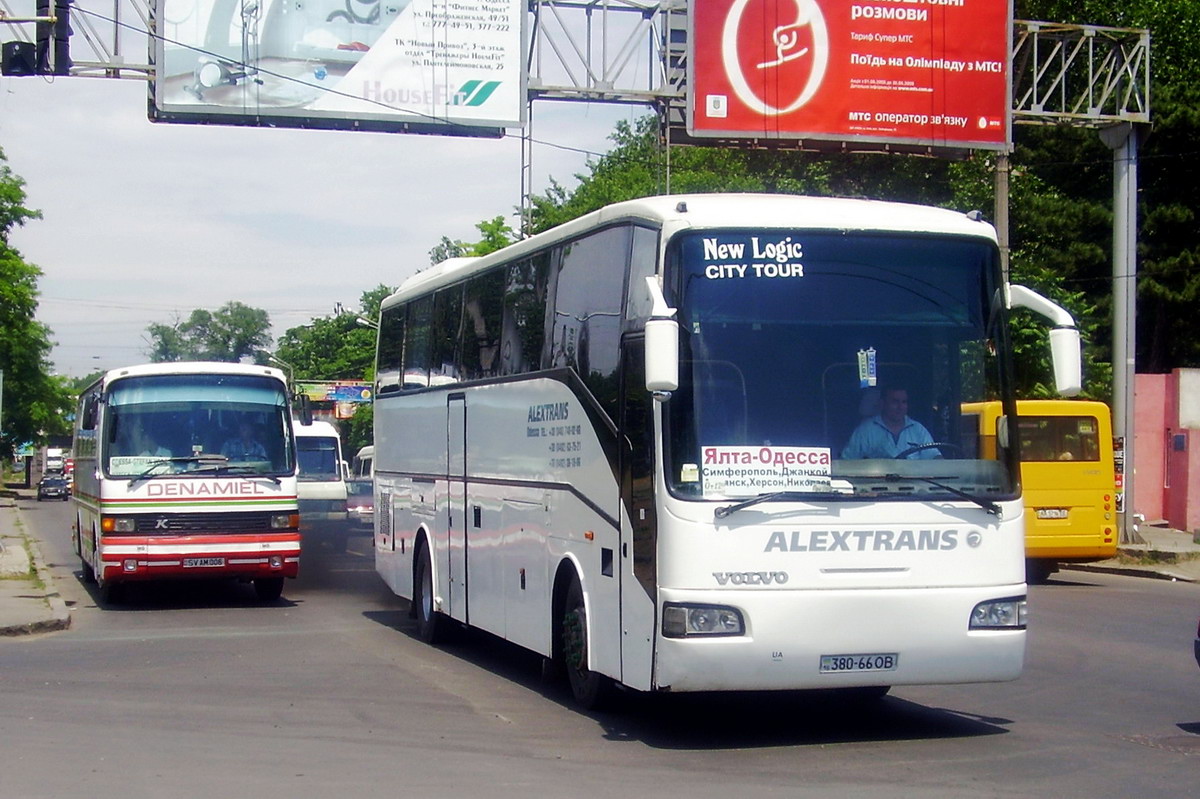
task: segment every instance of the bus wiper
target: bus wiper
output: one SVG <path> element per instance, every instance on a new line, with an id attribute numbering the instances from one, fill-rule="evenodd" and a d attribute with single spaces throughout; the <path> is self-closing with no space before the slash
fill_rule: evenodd
<path id="1" fill-rule="evenodd" d="M 790 492 L 780 491 L 761 494 L 756 496 L 734 504 L 717 508 L 714 512 L 714 516 L 719 519 L 725 518 L 733 513 L 760 503 L 781 497 Z"/>
<path id="2" fill-rule="evenodd" d="M 228 458 L 224 455 L 204 454 L 198 454 L 189 456 L 164 457 L 153 460 L 144 471 L 131 478 L 129 483 L 130 487 L 139 481 L 153 476 L 153 471 L 164 464 L 183 463 L 227 462 Z"/>
<path id="3" fill-rule="evenodd" d="M 213 456 L 206 455 L 201 457 L 184 459 L 188 460 L 195 460 L 202 463 L 200 467 L 189 472 L 191 474 L 211 471 L 215 475 L 227 474 L 250 475 L 254 477 L 269 480 L 277 486 L 282 485 L 281 481 L 276 475 L 257 472 L 252 466 L 240 465 L 231 465 L 227 463 L 228 457 L 219 455 Z"/>
<path id="4" fill-rule="evenodd" d="M 842 497 L 853 492 L 847 487 L 831 486 L 826 490 L 780 491 L 761 494 L 731 505 L 720 507 L 714 511 L 714 516 L 719 519 L 725 518 L 733 513 L 760 503 L 786 497 L 801 501 L 811 501 L 824 498 Z"/>
<path id="5" fill-rule="evenodd" d="M 1001 509 L 999 505 L 987 499 L 979 497 L 929 477 L 914 475 L 907 475 L 903 476 L 894 473 L 885 475 L 884 479 L 900 481 L 907 480 L 919 480 L 934 486 L 976 504 L 992 515 L 1001 518 Z"/>

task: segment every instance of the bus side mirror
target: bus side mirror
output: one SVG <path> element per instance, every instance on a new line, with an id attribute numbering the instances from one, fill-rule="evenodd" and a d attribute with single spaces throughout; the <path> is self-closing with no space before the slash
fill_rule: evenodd
<path id="1" fill-rule="evenodd" d="M 1081 370 L 1081 340 L 1079 331 L 1074 327 L 1054 329 L 1050 331 L 1051 352 L 1057 393 L 1063 396 L 1072 397 L 1078 395 L 1082 389 Z"/>
<path id="2" fill-rule="evenodd" d="M 302 393 L 295 396 L 298 406 L 297 410 L 300 423 L 305 426 L 311 425 L 313 421 L 312 409 L 308 395 Z"/>
<path id="3" fill-rule="evenodd" d="M 645 380 L 647 390 L 659 396 L 677 390 L 679 381 L 679 327 L 675 317 L 676 309 L 669 307 L 656 278 L 648 275 L 646 282 L 652 302 L 651 315 L 645 325 Z"/>
<path id="4" fill-rule="evenodd" d="M 89 396 L 85 402 L 80 426 L 82 430 L 94 430 L 96 426 L 98 405 L 98 398 L 94 394 Z"/>
<path id="5" fill-rule="evenodd" d="M 1063 396 L 1076 396 L 1082 389 L 1081 362 L 1081 339 L 1073 317 L 1064 308 L 1026 287 L 1015 284 L 1006 286 L 1009 308 L 1026 308 L 1050 320 L 1055 326 L 1050 332 L 1051 351 L 1057 392 Z"/>

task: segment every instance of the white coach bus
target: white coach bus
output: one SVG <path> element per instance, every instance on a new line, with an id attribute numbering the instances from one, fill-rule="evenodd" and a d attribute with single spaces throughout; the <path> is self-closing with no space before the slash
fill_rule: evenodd
<path id="1" fill-rule="evenodd" d="M 293 425 L 297 448 L 298 466 L 297 492 L 303 538 L 313 544 L 325 540 L 335 552 L 345 552 L 350 522 L 347 507 L 348 493 L 346 480 L 348 468 L 343 458 L 340 436 L 336 427 L 331 422 L 316 420 L 305 424 L 297 418 Z"/>
<path id="2" fill-rule="evenodd" d="M 298 576 L 300 544 L 295 451 L 287 386 L 283 372 L 267 367 L 226 363 L 176 362 L 134 366 L 109 371 L 80 394 L 74 434 L 75 483 L 72 540 L 86 579 L 96 581 L 108 600 L 127 581 L 227 577 L 250 581 L 263 601 L 279 598 L 286 578 Z"/>
<path id="3" fill-rule="evenodd" d="M 975 214 L 872 201 L 752 195 L 654 197 L 615 204 L 481 258 L 450 260 L 409 278 L 382 306 L 375 401 L 376 569 L 395 593 L 410 600 L 423 638 L 434 641 L 451 619 L 514 641 L 564 666 L 577 703 L 592 707 L 615 683 L 645 692 L 836 688 L 881 697 L 892 685 L 1012 680 L 1022 671 L 1025 645 L 1024 534 L 1016 457 L 984 458 L 973 417 L 963 417 L 962 403 L 999 399 L 1013 416 L 1008 311 L 1019 304 L 1049 317 L 1059 391 L 1079 391 L 1079 336 L 1068 313 L 1028 289 L 1003 283 L 995 231 Z M 875 403 L 881 389 L 925 427 L 892 434 L 892 450 L 882 454 L 846 447 L 856 427 L 892 421 Z"/>

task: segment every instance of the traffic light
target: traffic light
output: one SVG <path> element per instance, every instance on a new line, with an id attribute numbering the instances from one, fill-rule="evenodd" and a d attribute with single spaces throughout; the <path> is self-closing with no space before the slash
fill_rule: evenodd
<path id="1" fill-rule="evenodd" d="M 0 74 L 5 76 L 70 75 L 69 39 L 72 33 L 69 20 L 71 0 L 37 0 L 35 19 L 7 20 L 11 22 L 33 22 L 35 26 L 35 42 L 13 41 L 0 43 Z"/>
<path id="2" fill-rule="evenodd" d="M 31 76 L 37 74 L 36 65 L 36 48 L 33 43 L 21 41 L 9 41 L 0 44 L 0 75 L 7 76 Z"/>
<path id="3" fill-rule="evenodd" d="M 54 23 L 38 23 L 36 37 L 36 60 L 37 74 L 68 75 L 71 64 L 69 53 L 69 38 L 71 34 L 69 21 L 70 7 L 70 0 L 37 0 L 36 7 L 38 17 L 49 17 L 52 7 L 55 19 Z M 51 52 L 53 57 L 51 66 Z"/>

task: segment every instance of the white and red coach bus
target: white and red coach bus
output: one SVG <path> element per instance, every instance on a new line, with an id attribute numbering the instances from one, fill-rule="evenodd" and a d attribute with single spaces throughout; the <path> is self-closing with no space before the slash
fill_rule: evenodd
<path id="1" fill-rule="evenodd" d="M 259 598 L 267 602 L 281 596 L 285 578 L 298 575 L 300 549 L 297 502 L 295 442 L 292 430 L 288 388 L 282 371 L 258 365 L 195 362 L 150 364 L 110 370 L 80 394 L 73 441 L 75 467 L 73 545 L 82 562 L 85 578 L 96 580 L 106 601 L 115 598 L 116 590 L 126 582 L 201 577 L 228 577 L 252 582 Z"/>

